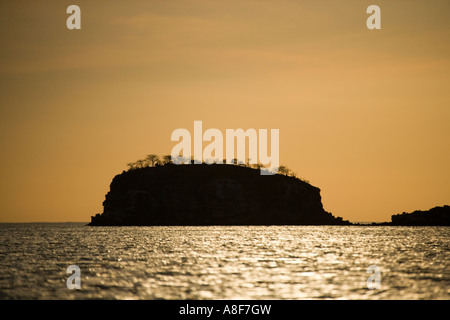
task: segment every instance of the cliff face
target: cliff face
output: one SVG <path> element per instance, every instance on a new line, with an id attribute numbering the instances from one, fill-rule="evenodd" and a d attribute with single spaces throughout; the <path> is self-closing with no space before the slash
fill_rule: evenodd
<path id="1" fill-rule="evenodd" d="M 350 224 L 340 218 L 336 218 L 323 209 L 319 189 L 296 178 L 279 175 L 261 176 L 258 170 L 232 165 L 197 165 L 169 165 L 133 170 L 117 175 L 113 180 L 103 205 L 104 212 L 93 217 L 90 225 L 254 225 L 299 225 L 332 224 Z"/>

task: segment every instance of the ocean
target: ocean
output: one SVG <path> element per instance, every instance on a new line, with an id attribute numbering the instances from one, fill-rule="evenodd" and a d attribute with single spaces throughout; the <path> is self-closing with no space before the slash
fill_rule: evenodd
<path id="1" fill-rule="evenodd" d="M 187 299 L 202 300 L 243 299 L 247 300 L 280 299 L 343 299 L 356 300 L 427 299 L 446 300 L 450 298 L 450 274 L 449 261 L 450 227 L 340 226 L 220 226 L 198 227 L 89 227 L 82 223 L 15 223 L 0 225 L 0 299 L 69 299 Z M 70 265 L 78 266 L 79 273 L 67 272 Z M 74 277 L 79 277 L 80 289 L 73 288 Z"/>

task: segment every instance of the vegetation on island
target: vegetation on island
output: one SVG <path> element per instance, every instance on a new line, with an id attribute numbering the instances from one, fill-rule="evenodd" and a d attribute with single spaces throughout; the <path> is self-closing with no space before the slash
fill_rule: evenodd
<path id="1" fill-rule="evenodd" d="M 155 154 L 149 154 L 143 159 L 138 160 L 127 164 L 128 168 L 128 171 L 135 170 L 152 167 L 166 166 L 170 165 L 188 163 L 192 164 L 196 163 L 192 157 L 190 162 L 185 158 L 181 156 L 173 160 L 171 155 L 165 155 L 161 157 Z M 219 161 L 215 160 L 214 162 L 202 162 L 202 164 L 224 164 L 235 165 L 249 168 L 259 170 L 265 168 L 266 166 L 260 163 L 252 164 L 249 159 L 244 163 L 237 160 L 239 159 L 234 158 L 232 163 L 227 163 L 226 159 Z M 298 177 L 296 172 L 284 165 L 280 165 L 277 174 L 281 175 L 295 178 L 307 183 L 310 184 L 308 180 Z"/>

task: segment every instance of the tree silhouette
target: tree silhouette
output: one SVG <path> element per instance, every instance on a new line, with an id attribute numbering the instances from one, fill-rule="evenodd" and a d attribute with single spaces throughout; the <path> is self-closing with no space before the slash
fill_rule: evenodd
<path id="1" fill-rule="evenodd" d="M 129 168 L 129 170 L 133 170 L 137 169 L 136 164 L 135 162 L 130 162 L 132 163 L 128 163 L 127 165 Z"/>
<path id="2" fill-rule="evenodd" d="M 163 156 L 162 164 L 164 165 L 171 164 L 172 164 L 172 156 L 170 155 L 167 155 Z"/>
<path id="3" fill-rule="evenodd" d="M 194 164 L 194 158 L 189 159 L 181 156 L 173 157 L 170 155 L 164 155 L 161 161 L 158 155 L 154 154 L 149 154 L 146 158 L 142 160 L 138 160 L 135 162 L 131 162 L 127 164 L 129 171 L 149 167 L 153 167 L 161 165 L 182 164 L 180 163 L 188 164 L 186 163 Z M 246 162 L 240 161 L 235 157 L 230 164 L 235 165 L 242 166 L 259 170 L 263 170 L 266 166 L 260 163 L 252 164 L 249 157 Z M 308 180 L 301 178 L 297 177 L 297 174 L 286 166 L 282 165 L 278 167 L 278 174 L 295 178 L 310 184 Z M 201 163 L 221 163 L 228 164 L 225 158 L 221 162 L 216 158 L 212 159 L 208 159 Z"/>
<path id="4" fill-rule="evenodd" d="M 148 165 L 155 167 L 153 166 L 159 165 L 161 164 L 161 160 L 159 159 L 158 155 L 152 154 L 149 155 L 148 154 L 145 160 L 146 161 L 150 164 Z"/>
<path id="5" fill-rule="evenodd" d="M 278 173 L 282 175 L 286 175 L 286 177 L 289 173 L 289 169 L 285 166 L 281 165 L 280 167 L 279 165 L 278 172 Z"/>
<path id="6" fill-rule="evenodd" d="M 279 165 L 278 172 L 279 174 L 291 177 L 297 177 L 296 173 L 287 167 L 283 165 L 281 165 L 280 167 Z"/>
<path id="7" fill-rule="evenodd" d="M 260 169 L 266 167 L 260 163 L 254 163 L 256 164 L 251 164 L 251 168 L 257 169 L 260 170 Z"/>
<path id="8" fill-rule="evenodd" d="M 145 161 L 143 160 L 137 160 L 135 164 L 136 168 L 143 168 L 145 164 Z"/>

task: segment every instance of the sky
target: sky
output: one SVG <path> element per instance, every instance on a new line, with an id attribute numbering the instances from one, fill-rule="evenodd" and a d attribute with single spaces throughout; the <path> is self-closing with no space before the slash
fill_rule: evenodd
<path id="1" fill-rule="evenodd" d="M 193 131 L 194 120 L 202 120 L 203 129 L 279 129 L 280 162 L 320 189 L 325 210 L 351 221 L 389 221 L 392 214 L 422 210 L 450 203 L 450 2 L 446 0 L 421 1 L 411 0 L 336 1 L 264 0 L 78 1 L 0 1 L 0 214 L 0 222 L 89 222 L 91 216 L 103 211 L 102 204 L 113 177 L 127 168 L 126 164 L 151 154 L 168 155 L 176 143 L 171 141 L 171 133 L 179 127 Z M 381 8 L 381 30 L 368 30 L 366 8 L 374 3 Z M 81 30 L 68 30 L 66 8 L 72 4 L 81 7 Z"/>

